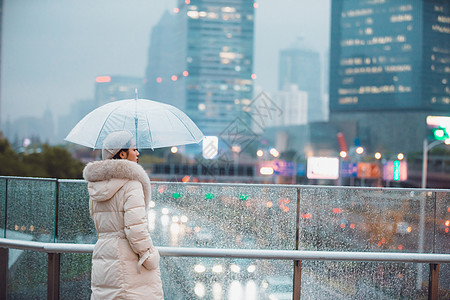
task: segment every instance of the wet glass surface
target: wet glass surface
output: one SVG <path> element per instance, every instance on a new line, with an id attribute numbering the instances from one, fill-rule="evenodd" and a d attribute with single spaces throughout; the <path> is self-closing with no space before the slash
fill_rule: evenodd
<path id="1" fill-rule="evenodd" d="M 25 299 L 38 300 L 47 298 L 47 254 L 33 251 L 11 250 L 9 252 L 9 261 L 8 268 L 9 266 L 8 287 L 8 299 L 20 300 Z"/>
<path id="2" fill-rule="evenodd" d="M 308 250 L 333 251 L 387 251 L 420 252 L 432 253 L 433 249 L 434 223 L 434 193 L 408 190 L 364 189 L 320 188 L 301 188 L 300 217 L 301 249 Z M 421 215 L 423 222 L 423 229 L 421 232 Z"/>
<path id="3" fill-rule="evenodd" d="M 96 242 L 97 238 L 94 224 L 89 214 L 89 197 L 87 189 L 87 183 L 79 180 L 67 180 L 59 182 L 59 194 L 58 217 L 58 241 L 65 243 L 86 243 L 90 244 Z"/>
<path id="4" fill-rule="evenodd" d="M 149 212 L 149 227 L 156 244 L 163 246 L 201 247 L 253 249 L 274 249 L 295 250 L 296 190 L 284 187 L 243 186 L 168 184 L 153 183 L 152 202 Z"/>
<path id="5" fill-rule="evenodd" d="M 38 180 L 29 179 L 25 180 L 21 179 L 8 179 L 7 184 L 7 192 L 6 209 L 7 213 L 6 228 L 6 238 L 12 239 L 32 241 L 53 242 L 55 233 L 56 181 Z M 47 254 L 38 252 L 10 249 L 9 254 L 8 299 L 42 299 L 46 298 L 47 267 Z"/>
<path id="6" fill-rule="evenodd" d="M 91 270 L 91 265 L 92 254 L 65 253 L 61 254 L 60 263 L 60 299 L 89 299 L 91 292 L 90 288 Z"/>
<path id="7" fill-rule="evenodd" d="M 53 242 L 55 233 L 56 185 L 56 181 L 45 180 L 21 179 L 8 179 L 6 208 L 7 210 L 6 233 L 6 238 L 25 240 L 35 240 L 43 242 Z"/>
<path id="8" fill-rule="evenodd" d="M 445 192 L 391 189 L 344 188 L 313 186 L 193 184 L 152 182 L 152 200 L 148 211 L 149 231 L 156 246 L 250 249 L 296 250 L 297 202 L 299 206 L 298 246 L 300 250 L 335 251 L 448 253 L 449 194 Z M 162 280 L 167 299 L 284 299 L 291 299 L 293 263 L 289 261 L 238 259 L 163 257 L 161 261 Z M 395 299 L 424 298 L 427 292 L 429 264 L 302 261 L 302 299 Z M 5 207 L 8 211 L 7 238 L 53 242 L 56 183 L 50 181 L 8 180 L 8 200 Z M 96 243 L 95 226 L 89 216 L 87 184 L 80 180 L 61 180 L 59 186 L 57 241 L 67 243 Z M 45 292 L 47 254 L 16 250 L 10 250 L 10 278 L 8 284 L 12 293 L 18 297 L 30 291 L 29 297 Z M 61 296 L 65 299 L 77 299 L 90 297 L 91 254 L 61 254 Z M 440 287 L 442 296 L 449 292 L 448 267 L 442 264 L 440 271 Z M 6 187 L 5 181 L 0 181 L 0 186 Z M 26 289 L 32 285 L 37 288 Z"/>
<path id="9" fill-rule="evenodd" d="M 8 180 L 0 178 L 0 237 L 4 238 L 6 233 L 6 225 L 5 227 L 6 217 L 5 215 L 6 211 L 6 192 L 7 194 L 6 185 L 6 181 Z"/>

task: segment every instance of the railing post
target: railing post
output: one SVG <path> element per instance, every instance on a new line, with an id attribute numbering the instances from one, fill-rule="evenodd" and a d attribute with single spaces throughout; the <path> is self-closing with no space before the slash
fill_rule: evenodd
<path id="1" fill-rule="evenodd" d="M 294 260 L 294 264 L 293 293 L 293 300 L 300 300 L 301 294 L 301 281 L 302 261 L 300 260 Z M 300 188 L 297 188 L 297 196 L 296 219 L 296 250 L 299 250 L 300 238 L 300 206 L 301 192 Z"/>
<path id="2" fill-rule="evenodd" d="M 55 300 L 59 299 L 59 295 L 60 273 L 60 253 L 48 253 L 48 265 L 47 288 L 47 300 Z"/>
<path id="3" fill-rule="evenodd" d="M 300 300 L 301 298 L 301 279 L 302 265 L 302 261 L 300 260 L 295 260 L 294 263 L 294 277 L 293 300 Z"/>
<path id="4" fill-rule="evenodd" d="M 9 253 L 9 249 L 7 248 L 0 248 L 0 299 L 8 299 L 7 296 L 8 275 L 8 265 L 9 257 L 8 259 Z"/>
<path id="5" fill-rule="evenodd" d="M 3 237 L 6 238 L 7 227 L 8 211 L 8 180 L 6 177 L 5 184 L 5 199 L 4 206 L 5 204 L 4 217 L 4 230 Z"/>
<path id="6" fill-rule="evenodd" d="M 59 194 L 60 192 L 59 179 L 56 179 L 55 198 L 55 213 L 54 233 L 53 242 L 55 242 L 55 244 L 58 240 L 58 232 L 59 214 Z"/>
<path id="7" fill-rule="evenodd" d="M 438 293 L 439 273 L 439 264 L 436 264 L 430 263 L 429 283 L 428 292 L 428 300 L 437 300 L 438 298 Z"/>

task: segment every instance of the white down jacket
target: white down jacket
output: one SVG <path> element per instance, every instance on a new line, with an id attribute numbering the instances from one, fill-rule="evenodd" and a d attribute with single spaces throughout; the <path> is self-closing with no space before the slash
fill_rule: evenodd
<path id="1" fill-rule="evenodd" d="M 88 184 L 90 214 L 95 224 L 98 236 L 98 240 L 94 248 L 92 260 L 91 286 L 92 292 L 90 299 L 164 299 L 159 266 L 159 254 L 153 244 L 148 231 L 147 209 L 151 196 L 150 180 L 142 167 L 135 162 L 121 159 L 119 160 L 106 160 L 89 163 L 84 170 L 83 175 Z"/>

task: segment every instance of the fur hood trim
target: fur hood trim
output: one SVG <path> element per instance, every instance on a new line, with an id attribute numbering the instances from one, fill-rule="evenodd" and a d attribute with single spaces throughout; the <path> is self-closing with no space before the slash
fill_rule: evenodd
<path id="1" fill-rule="evenodd" d="M 83 176 L 86 181 L 91 182 L 107 181 L 111 179 L 120 179 L 137 180 L 142 184 L 144 195 L 145 205 L 147 209 L 151 198 L 151 186 L 149 177 L 143 168 L 143 167 L 136 163 L 125 159 L 121 159 L 115 160 L 110 159 L 106 160 L 91 162 L 87 164 L 83 171 Z"/>

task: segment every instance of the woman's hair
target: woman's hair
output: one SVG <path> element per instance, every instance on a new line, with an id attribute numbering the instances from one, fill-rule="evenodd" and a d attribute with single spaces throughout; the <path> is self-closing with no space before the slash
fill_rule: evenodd
<path id="1" fill-rule="evenodd" d="M 117 152 L 111 159 L 123 159 L 120 157 L 120 153 L 123 151 L 127 153 L 128 153 L 129 148 L 128 150 L 128 148 L 123 148 Z"/>

